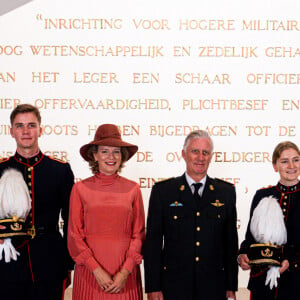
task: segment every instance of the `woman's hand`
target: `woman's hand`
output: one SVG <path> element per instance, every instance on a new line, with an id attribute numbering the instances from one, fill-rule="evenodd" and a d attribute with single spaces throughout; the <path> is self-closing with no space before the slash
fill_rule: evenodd
<path id="1" fill-rule="evenodd" d="M 109 288 L 105 290 L 105 292 L 110 293 L 119 293 L 121 290 L 125 285 L 127 279 L 130 273 L 130 272 L 125 269 L 121 269 L 119 272 L 114 275 L 113 280 L 114 282 L 111 284 Z"/>
<path id="2" fill-rule="evenodd" d="M 95 277 L 97 282 L 102 289 L 106 292 L 106 289 L 110 287 L 113 282 L 113 281 L 110 275 L 104 270 L 100 267 L 97 267 L 93 272 L 93 273 Z"/>
<path id="3" fill-rule="evenodd" d="M 238 257 L 238 262 L 240 266 L 243 270 L 249 270 L 251 268 L 249 264 L 249 259 L 247 255 L 245 254 L 240 254 Z"/>

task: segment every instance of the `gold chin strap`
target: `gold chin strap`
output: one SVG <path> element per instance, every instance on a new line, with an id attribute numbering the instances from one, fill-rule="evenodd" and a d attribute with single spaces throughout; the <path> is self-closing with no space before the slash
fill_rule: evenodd
<path id="1" fill-rule="evenodd" d="M 36 236 L 36 230 L 34 226 L 32 226 L 32 227 L 27 229 L 27 234 L 31 236 L 31 240 L 32 239 Z"/>

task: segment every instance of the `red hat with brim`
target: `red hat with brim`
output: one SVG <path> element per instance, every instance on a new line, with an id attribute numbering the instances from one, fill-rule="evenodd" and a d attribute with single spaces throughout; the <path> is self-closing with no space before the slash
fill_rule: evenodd
<path id="1" fill-rule="evenodd" d="M 138 146 L 125 142 L 122 140 L 120 132 L 117 126 L 113 124 L 103 124 L 98 127 L 94 137 L 93 141 L 85 145 L 80 148 L 80 153 L 83 158 L 87 161 L 91 160 L 90 159 L 88 155 L 88 149 L 93 145 L 111 146 L 114 147 L 126 147 L 129 155 L 127 160 L 128 160 L 137 152 L 138 148 Z"/>

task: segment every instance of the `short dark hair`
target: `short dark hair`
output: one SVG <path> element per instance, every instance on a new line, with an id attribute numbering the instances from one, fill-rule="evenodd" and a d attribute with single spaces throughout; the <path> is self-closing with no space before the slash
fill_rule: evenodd
<path id="1" fill-rule="evenodd" d="M 288 141 L 284 141 L 284 142 L 279 143 L 275 148 L 273 152 L 272 159 L 272 163 L 275 165 L 277 161 L 281 155 L 283 151 L 289 149 L 294 149 L 300 156 L 300 152 L 298 146 L 292 142 Z"/>
<path id="2" fill-rule="evenodd" d="M 34 113 L 40 125 L 41 123 L 41 116 L 39 111 L 38 108 L 30 104 L 19 104 L 21 105 L 17 105 L 11 113 L 10 116 L 10 121 L 12 126 L 14 121 L 14 120 L 18 114 L 27 113 Z"/>
<path id="3" fill-rule="evenodd" d="M 89 166 L 93 174 L 95 174 L 99 172 L 99 166 L 97 161 L 95 161 L 93 154 L 93 153 L 97 153 L 98 149 L 98 146 L 96 145 L 92 145 L 88 148 L 87 153 Z M 118 172 L 121 172 L 121 170 L 124 166 L 124 162 L 128 160 L 129 154 L 129 153 L 126 147 L 120 147 L 121 151 L 121 162 Z"/>

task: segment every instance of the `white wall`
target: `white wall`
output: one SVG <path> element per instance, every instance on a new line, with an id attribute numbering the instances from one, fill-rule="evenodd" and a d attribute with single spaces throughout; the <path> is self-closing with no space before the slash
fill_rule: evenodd
<path id="1" fill-rule="evenodd" d="M 153 181 L 182 174 L 184 170 L 184 164 L 180 156 L 184 136 L 195 128 L 207 129 L 212 133 L 216 152 L 208 174 L 236 183 L 240 240 L 242 240 L 247 223 L 250 203 L 256 189 L 277 182 L 277 175 L 273 172 L 270 160 L 273 149 L 278 142 L 286 139 L 299 143 L 299 127 L 298 123 L 300 102 L 298 93 L 300 81 L 299 62 L 300 56 L 299 43 L 300 21 L 298 17 L 299 5 L 297 1 L 170 1 L 141 1 L 137 0 L 121 1 L 78 1 L 44 0 L 30 2 L 12 11 L 8 1 L 2 5 L 0 21 L 0 157 L 6 157 L 15 151 L 14 141 L 9 134 L 9 114 L 17 103 L 31 103 L 40 107 L 45 133 L 40 142 L 42 150 L 68 159 L 78 180 L 90 176 L 90 171 L 78 152 L 80 146 L 92 140 L 97 126 L 104 123 L 114 123 L 119 125 L 125 140 L 139 145 L 139 153 L 129 162 L 122 174 L 140 183 L 146 210 L 148 206 L 148 198 Z M 246 286 L 248 274 L 240 272 L 240 287 Z"/>

